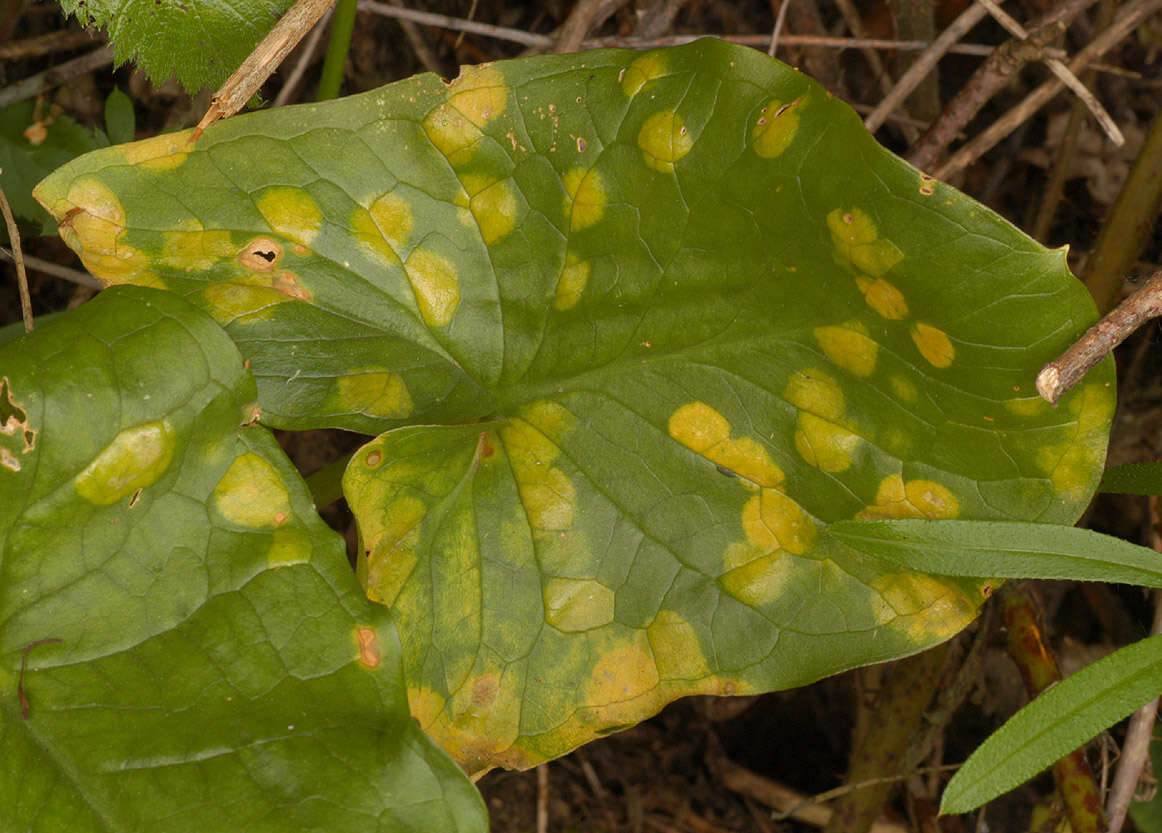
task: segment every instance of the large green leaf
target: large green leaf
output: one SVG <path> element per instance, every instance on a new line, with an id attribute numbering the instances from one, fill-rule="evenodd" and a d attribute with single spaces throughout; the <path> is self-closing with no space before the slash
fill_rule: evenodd
<path id="1" fill-rule="evenodd" d="M 750 692 L 796 685 L 845 668 L 914 652 L 952 635 L 975 616 L 981 582 L 898 572 L 825 534 L 835 520 L 909 517 L 1073 522 L 1092 493 L 1101 469 L 1114 397 L 1108 363 L 1054 410 L 1034 393 L 1035 372 L 1093 320 L 1094 308 L 1057 251 L 1048 251 L 955 190 L 925 177 L 876 145 L 852 112 L 809 79 L 751 50 L 709 40 L 672 50 L 552 56 L 467 69 L 449 86 L 429 74 L 339 102 L 254 114 L 213 127 L 193 145 L 176 135 L 89 155 L 42 182 L 37 197 L 63 220 L 61 233 L 102 280 L 165 286 L 203 305 L 226 327 L 256 372 L 264 415 L 285 427 L 332 425 L 382 435 L 354 457 L 344 485 L 363 534 L 361 572 L 371 597 L 391 606 L 401 627 L 412 711 L 468 767 L 528 766 L 651 713 L 680 694 Z"/>
<path id="2" fill-rule="evenodd" d="M 158 84 L 173 75 L 190 91 L 217 86 L 231 74 L 292 4 L 294 0 L 184 0 L 180 2 L 160 2 L 156 0 L 60 0 L 62 8 L 85 25 L 94 25 L 107 29 L 117 63 L 132 61 Z"/>
<path id="3" fill-rule="evenodd" d="M 235 347 L 211 320 L 172 294 L 125 286 L 0 349 L 0 770 L 0 829 L 7 831 L 390 831 L 485 830 L 487 821 L 477 793 L 455 765 L 429 743 L 408 716 L 397 636 L 386 610 L 365 600 L 346 563 L 341 540 L 318 519 L 304 486 L 267 429 L 253 425 L 255 387 Z"/>

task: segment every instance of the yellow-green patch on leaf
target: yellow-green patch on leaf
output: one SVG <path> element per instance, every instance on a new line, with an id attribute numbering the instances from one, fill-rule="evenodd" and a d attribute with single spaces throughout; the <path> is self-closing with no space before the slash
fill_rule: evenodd
<path id="1" fill-rule="evenodd" d="M 864 377 L 870 376 L 875 370 L 878 351 L 878 344 L 870 338 L 867 328 L 861 322 L 850 322 L 844 325 L 818 327 L 813 331 L 816 340 L 827 356 L 834 363 L 857 376 Z"/>
<path id="2" fill-rule="evenodd" d="M 459 277 L 455 265 L 442 256 L 426 249 L 414 249 L 405 263 L 405 269 L 424 323 L 432 327 L 442 327 L 450 323 L 460 302 Z"/>
<path id="3" fill-rule="evenodd" d="M 662 173 L 674 172 L 676 163 L 688 154 L 693 147 L 694 141 L 681 117 L 674 110 L 664 110 L 651 115 L 641 127 L 637 139 L 637 143 L 643 154 L 643 159 L 648 166 Z"/>
<path id="4" fill-rule="evenodd" d="M 233 523 L 250 528 L 264 528 L 281 526 L 292 516 L 288 492 L 279 475 L 272 465 L 255 453 L 248 452 L 235 459 L 216 486 L 213 493 L 214 505 L 222 516 Z"/>
<path id="5" fill-rule="evenodd" d="M 254 201 L 259 212 L 273 231 L 307 248 L 311 245 L 321 229 L 323 220 L 321 211 L 309 194 L 302 189 L 285 186 L 275 186 L 263 190 Z"/>
<path id="6" fill-rule="evenodd" d="M 545 622 L 559 630 L 567 632 L 578 632 L 590 630 L 606 625 L 613 621 L 615 597 L 611 589 L 591 579 L 553 578 L 546 583 L 543 590 L 543 599 L 545 607 Z"/>
<path id="7" fill-rule="evenodd" d="M 141 489 L 147 488 L 157 481 L 168 468 L 172 459 L 177 436 L 172 428 L 165 420 L 146 423 L 122 430 L 73 480 L 77 493 L 93 504 L 104 506 L 113 504 Z"/>
<path id="8" fill-rule="evenodd" d="M 410 415 L 414 408 L 414 403 L 404 380 L 400 374 L 382 368 L 366 367 L 351 370 L 339 377 L 336 384 L 339 404 L 346 409 L 371 416 L 389 419 L 401 419 Z"/>

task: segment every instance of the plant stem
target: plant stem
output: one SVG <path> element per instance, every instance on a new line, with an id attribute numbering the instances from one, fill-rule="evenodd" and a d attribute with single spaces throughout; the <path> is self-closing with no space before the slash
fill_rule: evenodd
<path id="1" fill-rule="evenodd" d="M 316 100 L 321 101 L 338 97 L 343 78 L 356 16 L 357 4 L 356 0 L 338 0 L 333 13 L 328 47 L 322 71 Z"/>
<path id="2" fill-rule="evenodd" d="M 25 332 L 32 332 L 34 327 L 29 290 L 21 246 L 19 231 L 8 201 L 2 187 L 0 187 L 0 207 L 12 247 L 12 257 L 16 272 L 20 300 Z"/>
<path id="3" fill-rule="evenodd" d="M 1155 117 L 1144 143 L 1101 231 L 1093 251 L 1085 265 L 1083 280 L 1103 313 L 1113 307 L 1119 297 L 1124 280 L 1150 235 L 1162 206 L 1162 112 Z"/>
<path id="4" fill-rule="evenodd" d="M 316 508 L 321 508 L 330 504 L 343 497 L 342 486 L 342 478 L 352 454 L 348 453 L 306 477 L 305 481 L 314 501 Z"/>

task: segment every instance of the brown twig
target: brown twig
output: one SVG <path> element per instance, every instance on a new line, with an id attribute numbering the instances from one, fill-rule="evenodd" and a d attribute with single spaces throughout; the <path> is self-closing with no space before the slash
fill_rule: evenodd
<path id="1" fill-rule="evenodd" d="M 1135 712 L 1130 720 L 1114 780 L 1106 805 L 1106 814 L 1109 821 L 1106 833 L 1120 833 L 1135 792 L 1149 757 L 1149 749 L 1159 707 L 1159 698 L 1155 698 Z M 1150 498 L 1151 519 L 1155 525 L 1152 543 L 1153 548 L 1162 552 L 1162 539 L 1158 532 L 1159 512 L 1162 502 L 1156 495 Z M 1154 590 L 1155 611 L 1150 635 L 1162 634 L 1162 591 Z"/>
<path id="2" fill-rule="evenodd" d="M 328 9 L 312 30 L 300 54 L 282 87 L 272 103 L 272 106 L 282 106 L 288 104 L 297 87 L 314 57 L 334 9 Z"/>
<path id="3" fill-rule="evenodd" d="M 3 215 L 12 248 L 12 258 L 15 268 L 25 332 L 33 332 L 34 326 L 30 295 L 21 244 L 19 231 L 4 190 L 0 186 L 0 211 Z"/>
<path id="4" fill-rule="evenodd" d="M 777 50 L 780 36 L 785 25 L 786 18 L 790 8 L 795 0 L 782 0 L 779 6 L 766 50 L 769 57 L 775 57 Z"/>
<path id="5" fill-rule="evenodd" d="M 29 38 L 0 44 L 0 60 L 18 60 L 23 58 L 39 56 L 59 51 L 71 50 L 82 46 L 91 45 L 99 41 L 91 32 L 73 29 L 57 31 Z"/>
<path id="6" fill-rule="evenodd" d="M 102 285 L 90 274 L 29 255 L 23 253 L 23 259 L 26 269 L 39 272 L 61 278 L 85 287 L 100 289 Z M 0 255 L 15 263 L 15 257 L 14 253 L 0 246 Z"/>
<path id="7" fill-rule="evenodd" d="M 556 52 L 563 53 L 576 52 L 581 46 L 583 41 L 590 31 L 598 27 L 629 0 L 577 0 L 561 28 L 554 48 Z"/>
<path id="8" fill-rule="evenodd" d="M 31 649 L 44 644 L 60 643 L 64 640 L 57 638 L 44 638 L 31 642 L 24 646 L 18 680 L 17 689 L 18 699 L 21 706 L 22 719 L 28 720 L 30 713 L 30 703 L 23 687 L 23 682 L 26 670 L 27 657 Z"/>
<path id="9" fill-rule="evenodd" d="M 895 22 L 897 35 L 902 38 L 932 40 L 936 34 L 934 0 L 888 0 Z M 907 99 L 909 111 L 925 122 L 936 118 L 941 110 L 940 101 L 938 65 L 934 63 L 917 84 Z M 896 68 L 903 72 L 915 59 L 911 55 L 896 55 Z"/>
<path id="10" fill-rule="evenodd" d="M 1009 41 L 997 48 L 976 71 L 911 150 L 907 158 L 910 163 L 922 169 L 927 169 L 943 150 L 993 96 L 1006 84 L 1013 73 L 1029 60 L 1041 57 L 1060 26 L 1068 25 L 1074 18 L 1095 2 L 1095 0 L 1070 0 L 1056 6 L 1033 24 L 1035 42 L 1031 44 L 1024 41 Z"/>
<path id="11" fill-rule="evenodd" d="M 547 833 L 549 824 L 549 804 L 550 796 L 548 763 L 542 763 L 536 767 L 537 789 L 536 814 L 536 833 Z"/>
<path id="12" fill-rule="evenodd" d="M 1053 74 L 1083 102 L 1114 144 L 1120 146 L 1126 141 L 1120 130 L 1098 100 L 1089 90 L 1058 58 L 1045 58 L 1045 62 Z M 987 8 L 996 21 L 1017 39 L 1027 39 L 1030 35 L 1016 20 L 1009 15 L 993 0 L 975 0 Z"/>
<path id="13" fill-rule="evenodd" d="M 1145 322 L 1162 315 L 1162 269 L 1152 275 L 1145 284 L 1094 325 L 1059 357 L 1043 367 L 1036 379 L 1036 389 L 1043 399 L 1055 405 L 1063 395 L 1080 381 L 1090 370 Z"/>
<path id="14" fill-rule="evenodd" d="M 0 109 L 16 102 L 28 99 L 65 84 L 76 77 L 111 63 L 113 59 L 112 47 L 105 46 L 14 83 L 0 90 Z"/>
<path id="15" fill-rule="evenodd" d="M 207 111 L 191 135 L 190 142 L 195 141 L 207 127 L 219 119 L 229 117 L 241 110 L 271 74 L 336 0 L 299 0 L 280 19 L 233 74 L 225 81 L 215 94 Z"/>
<path id="16" fill-rule="evenodd" d="M 1056 95 L 1065 85 L 1057 78 L 1052 78 L 1040 85 L 1022 101 L 957 151 L 935 174 L 936 178 L 947 179 L 966 167 L 993 147 Z M 1133 0 L 1122 7 L 1122 13 L 1111 26 L 1096 37 L 1069 62 L 1068 67 L 1072 73 L 1077 74 L 1127 36 L 1144 20 L 1162 7 L 1162 0 Z"/>
<path id="17" fill-rule="evenodd" d="M 923 80 L 943 55 L 950 51 L 950 47 L 971 30 L 987 13 L 983 6 L 973 3 L 963 12 L 934 40 L 897 81 L 891 92 L 885 96 L 878 106 L 864 121 L 866 129 L 873 132 L 882 126 L 888 114 L 898 107 Z"/>
<path id="18" fill-rule="evenodd" d="M 398 21 L 399 25 L 421 64 L 428 70 L 443 75 L 443 69 L 435 52 L 424 37 L 418 26 L 415 22 L 401 17 Z M 453 46 L 453 50 L 457 51 L 462 47 L 465 31 L 461 30 Z M 388 0 L 389 6 L 403 10 L 403 0 Z M 470 19 L 465 22 L 472 23 Z"/>

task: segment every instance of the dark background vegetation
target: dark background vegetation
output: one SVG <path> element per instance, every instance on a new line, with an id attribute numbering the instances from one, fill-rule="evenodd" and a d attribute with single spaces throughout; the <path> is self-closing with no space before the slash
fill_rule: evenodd
<path id="1" fill-rule="evenodd" d="M 816 829 L 803 821 L 772 819 L 770 796 L 780 785 L 808 796 L 843 785 L 853 736 L 876 719 L 877 692 L 893 671 L 880 666 L 838 676 L 798 690 L 735 699 L 691 698 L 674 704 L 654 719 L 555 761 L 540 773 L 490 773 L 480 783 L 497 831 L 533 831 L 539 814 L 553 831 L 646 831 L 704 833 Z M 1121 149 L 1111 144 L 1088 117 L 1082 118 L 1064 189 L 1040 242 L 1070 246 L 1071 264 L 1079 274 L 1162 101 L 1162 18 L 1156 16 L 1106 56 L 1091 85 L 1129 140 Z M 606 0 L 407 0 L 411 7 L 556 37 L 571 14 L 616 9 L 588 34 L 590 38 L 657 38 L 709 34 L 770 38 L 779 0 Z M 923 755 L 911 765 L 928 768 L 960 761 L 1027 698 L 1018 674 L 1006 651 L 998 616 L 985 615 L 980 626 L 956 639 L 935 701 L 912 746 Z M 359 12 L 345 71 L 343 93 L 360 92 L 428 69 L 453 78 L 457 65 L 526 55 L 522 45 L 433 27 L 409 26 L 368 11 Z M 1072 97 L 1063 93 L 955 179 L 953 183 L 1029 232 L 1043 208 L 1050 168 L 1061 158 Z M 1153 604 L 1141 589 L 1042 583 L 1045 631 L 1065 671 L 1071 670 L 1148 633 Z M 128 66 L 81 74 L 43 95 L 36 112 L 41 119 L 60 113 L 92 126 L 102 126 L 106 97 L 116 86 L 132 96 L 138 137 L 196 123 L 209 104 L 209 90 L 191 96 L 174 81 L 154 84 Z M 922 771 L 905 779 L 881 819 L 882 831 L 1049 830 L 1059 822 L 1051 780 L 1044 776 L 987 807 L 986 816 L 935 819 L 944 773 Z M 1113 463 L 1159 459 L 1162 393 L 1157 324 L 1140 330 L 1120 351 L 1120 408 L 1110 455 Z M 93 49 L 103 37 L 88 38 L 51 3 L 0 0 L 0 49 L 49 32 L 76 32 L 69 49 L 8 51 L 0 62 L 0 88 Z M 860 50 L 783 46 L 777 57 L 817 76 L 836 94 L 866 113 L 914 54 L 881 49 L 882 73 Z M 909 99 L 903 121 L 890 121 L 876 135 L 890 149 L 904 155 L 916 133 L 906 125 L 925 123 L 946 106 L 983 59 L 951 54 L 939 63 L 939 77 Z M 884 39 L 900 38 L 901 16 L 910 6 L 931 12 L 937 33 L 966 6 L 965 0 L 864 0 L 854 3 L 864 35 Z M 1082 523 L 1148 545 L 1159 537 L 1147 498 L 1102 495 Z M 852 29 L 835 0 L 783 0 L 790 3 L 783 33 L 850 37 Z M 324 35 L 312 49 L 302 45 L 264 86 L 263 99 L 274 101 L 297 65 L 305 70 L 289 101 L 312 100 L 328 41 Z M 281 438 L 301 469 L 308 474 L 361 442 L 339 432 L 306 432 Z M 1048 76 L 1045 67 L 1036 61 L 1022 68 L 964 129 L 962 139 L 976 134 Z M 34 270 L 30 276 L 34 312 L 39 315 L 82 304 L 94 291 Z M 56 237 L 38 237 L 26 227 L 25 252 L 47 261 L 78 269 L 77 260 Z M 1075 21 L 1059 44 L 1072 55 L 1093 37 L 1100 3 Z M 1090 746 L 1090 759 L 1100 778 L 1115 754 L 1122 730 L 1115 729 Z M 21 308 L 8 264 L 0 289 L 1 325 L 19 321 Z M 1162 254 L 1157 233 L 1149 239 L 1130 278 L 1158 270 Z M 963 40 L 995 46 L 1010 37 L 987 17 Z M 1054 0 L 1014 0 L 1007 8 L 1019 20 L 1030 21 L 1052 8 Z M 341 501 L 323 511 L 326 519 L 353 541 L 350 517 Z M 981 650 L 964 666 L 974 639 Z"/>

